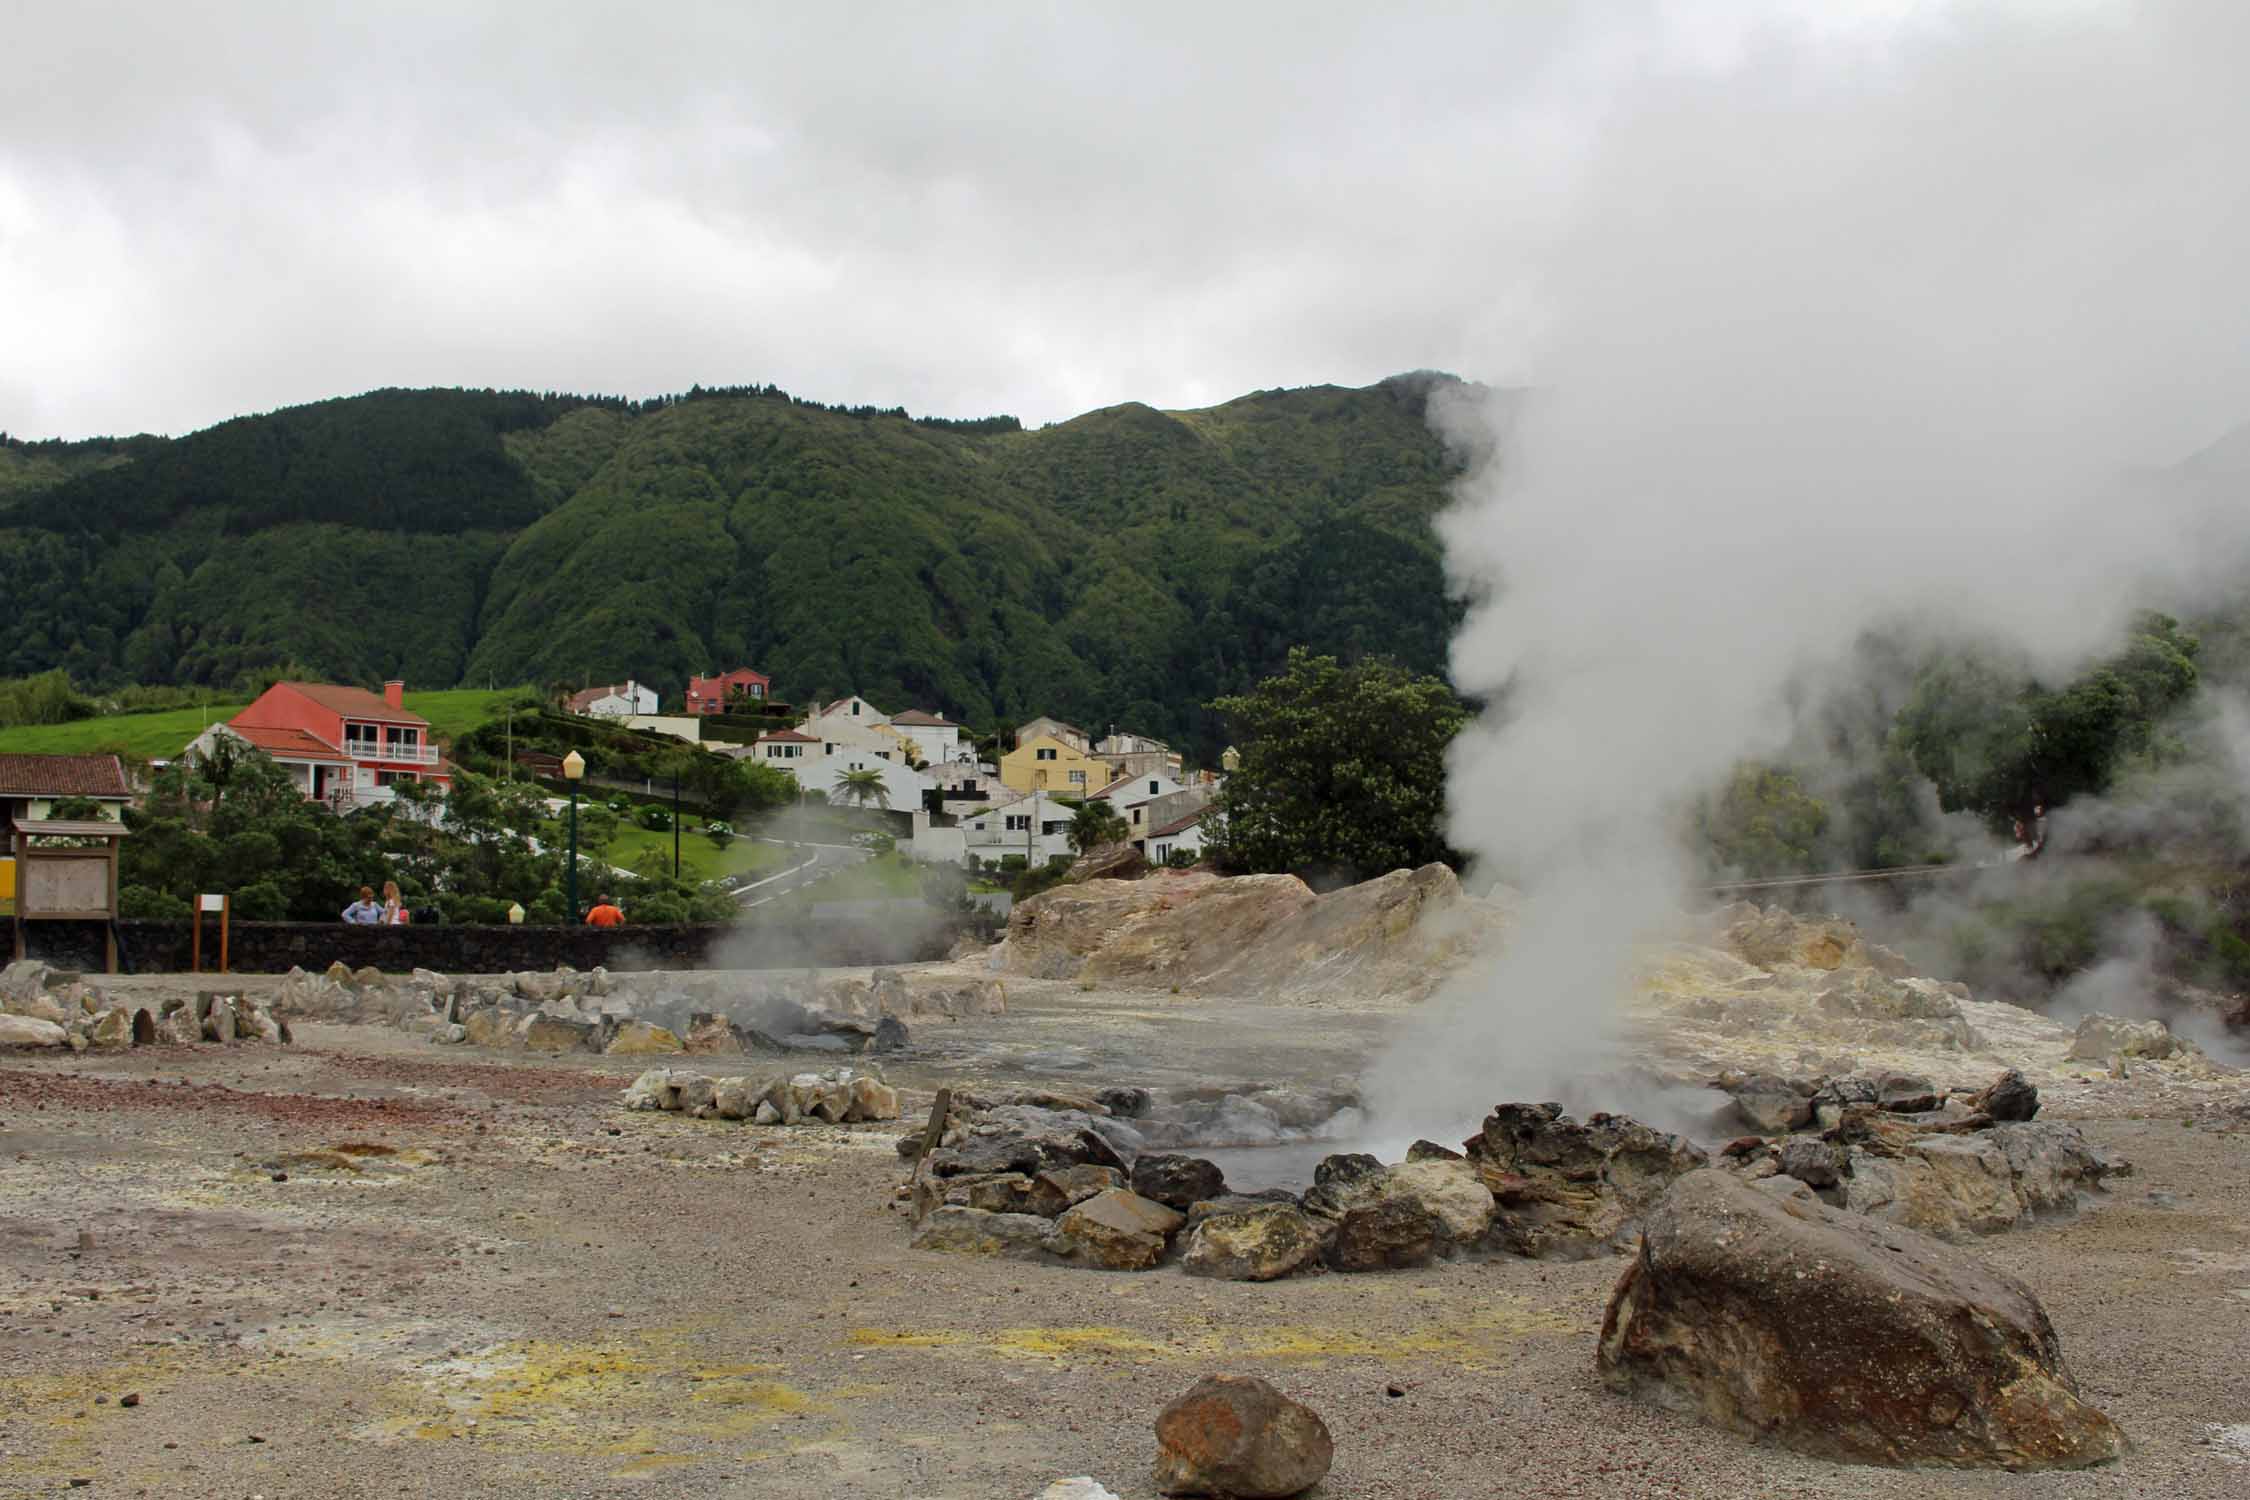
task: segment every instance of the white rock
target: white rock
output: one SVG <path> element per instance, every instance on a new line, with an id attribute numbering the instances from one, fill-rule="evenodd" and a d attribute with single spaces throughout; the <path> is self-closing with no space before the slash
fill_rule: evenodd
<path id="1" fill-rule="evenodd" d="M 0 1047 L 51 1047 L 67 1045 L 69 1037 L 64 1027 L 55 1022 L 35 1017 L 0 1013 Z"/>
<path id="2" fill-rule="evenodd" d="M 1055 1481 L 1039 1493 L 1033 1500 L 1122 1500 L 1116 1494 L 1090 1477 L 1083 1476 Z"/>

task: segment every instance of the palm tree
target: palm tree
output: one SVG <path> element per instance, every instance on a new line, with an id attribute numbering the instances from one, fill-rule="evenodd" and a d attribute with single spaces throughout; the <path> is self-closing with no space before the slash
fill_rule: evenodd
<path id="1" fill-rule="evenodd" d="M 837 803 L 888 810 L 888 790 L 879 771 L 870 767 L 846 772 L 839 776 L 830 791 L 830 800 Z"/>
<path id="2" fill-rule="evenodd" d="M 1127 836 L 1128 828 L 1124 819 L 1107 801 L 1088 801 L 1079 806 L 1069 826 L 1068 837 L 1074 851 L 1083 855 L 1098 847 L 1122 842 Z"/>

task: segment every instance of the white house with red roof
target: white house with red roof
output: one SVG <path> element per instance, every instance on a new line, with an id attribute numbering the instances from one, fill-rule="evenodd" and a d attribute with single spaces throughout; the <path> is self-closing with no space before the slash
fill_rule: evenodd
<path id="1" fill-rule="evenodd" d="M 658 695 L 654 689 L 631 680 L 621 683 L 590 687 L 569 697 L 566 706 L 569 712 L 584 716 L 612 718 L 630 718 L 636 716 L 656 716 L 659 711 Z"/>
<path id="2" fill-rule="evenodd" d="M 1150 771 L 1142 774 L 1122 776 L 1091 794 L 1087 801 L 1107 801 L 1127 824 L 1129 839 L 1137 841 L 1145 835 L 1151 825 L 1149 805 L 1157 799 L 1167 797 L 1184 789 L 1178 780 L 1163 771 Z"/>
<path id="3" fill-rule="evenodd" d="M 211 727 L 187 748 L 188 758 L 203 759 L 221 736 L 258 748 L 287 771 L 308 797 L 340 811 L 392 800 L 394 786 L 405 781 L 432 783 L 442 791 L 450 786 L 450 770 L 434 741 L 427 720 L 403 707 L 403 682 L 392 679 L 378 695 L 357 687 L 299 682 L 278 682 L 227 723 Z"/>
<path id="4" fill-rule="evenodd" d="M 750 668 L 742 667 L 725 672 L 716 672 L 708 676 L 690 676 L 685 696 L 685 711 L 688 715 L 703 716 L 726 712 L 732 699 L 739 694 L 761 705 L 770 698 L 771 678 Z"/>

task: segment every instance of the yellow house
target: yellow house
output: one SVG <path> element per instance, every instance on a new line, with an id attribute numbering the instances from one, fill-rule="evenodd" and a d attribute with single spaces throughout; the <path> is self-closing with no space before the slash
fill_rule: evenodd
<path id="1" fill-rule="evenodd" d="M 1052 734 L 1037 734 L 1000 759 L 1000 779 L 1007 788 L 1024 793 L 1044 790 L 1063 797 L 1086 797 L 1106 786 L 1113 780 L 1107 763 Z"/>

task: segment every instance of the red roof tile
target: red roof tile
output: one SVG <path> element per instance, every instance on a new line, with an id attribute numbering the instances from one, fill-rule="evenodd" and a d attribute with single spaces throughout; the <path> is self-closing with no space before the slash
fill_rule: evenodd
<path id="1" fill-rule="evenodd" d="M 1149 830 L 1143 837 L 1150 839 L 1160 838 L 1179 833 L 1200 822 L 1208 809 L 1198 809 L 1183 817 L 1161 827 Z"/>
<path id="2" fill-rule="evenodd" d="M 126 798 L 131 794 L 121 763 L 116 755 L 0 754 L 0 796 L 39 798 L 61 796 Z"/>
<path id="3" fill-rule="evenodd" d="M 802 743 L 822 743 L 818 738 L 788 730 L 771 732 L 761 735 L 755 743 L 779 742 Z"/>
<path id="4" fill-rule="evenodd" d="M 352 719 L 370 719 L 394 723 L 426 725 L 428 721 L 410 710 L 392 707 L 379 695 L 359 688 L 340 685 L 299 682 L 281 684 L 327 709 Z"/>
<path id="5" fill-rule="evenodd" d="M 893 724 L 921 727 L 960 727 L 938 715 L 934 715 L 918 709 L 911 709 L 891 717 Z"/>
<path id="6" fill-rule="evenodd" d="M 308 732 L 292 728 L 228 724 L 229 731 L 272 757 L 344 764 L 350 762 L 343 753 Z"/>

